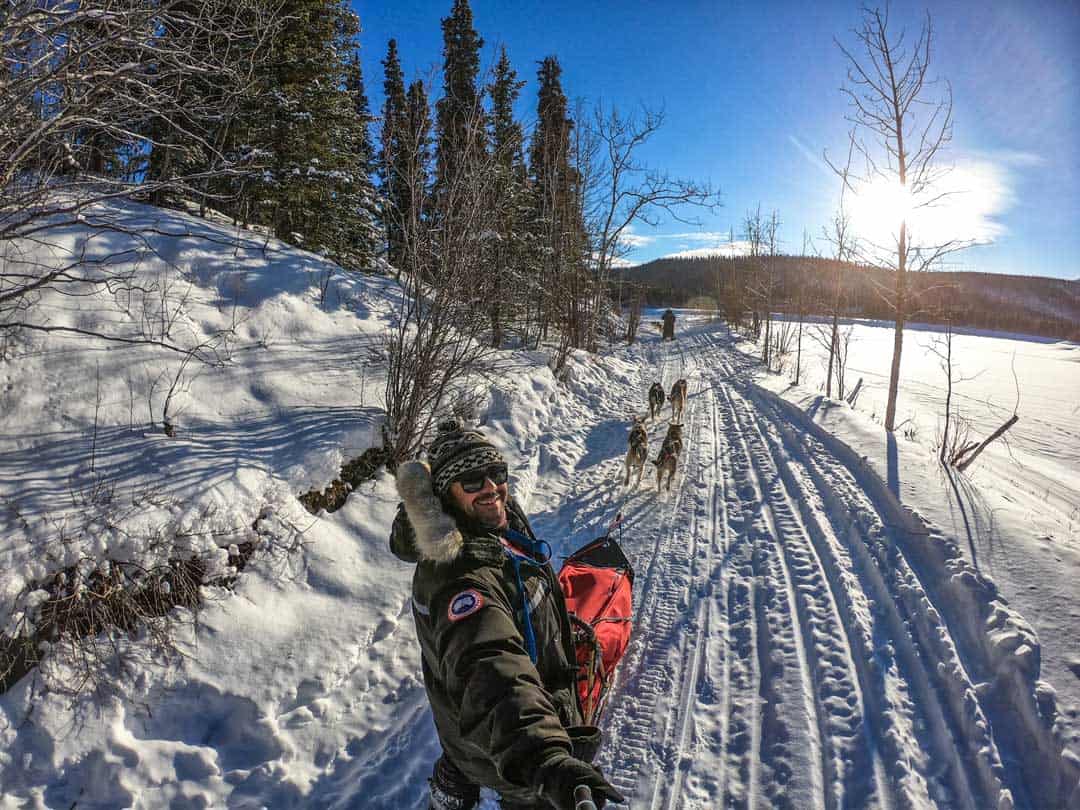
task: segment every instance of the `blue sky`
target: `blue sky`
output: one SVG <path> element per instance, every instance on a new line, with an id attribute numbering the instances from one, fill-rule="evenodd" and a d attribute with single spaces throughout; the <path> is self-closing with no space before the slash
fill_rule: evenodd
<path id="1" fill-rule="evenodd" d="M 544 56 L 556 54 L 562 66 L 566 95 L 629 109 L 641 104 L 665 110 L 665 124 L 641 155 L 650 166 L 711 182 L 722 191 L 722 207 L 713 215 L 703 212 L 700 230 L 676 222 L 636 230 L 633 262 L 721 244 L 755 206 L 779 213 L 784 251 L 800 252 L 805 231 L 817 239 L 836 206 L 840 184 L 820 160 L 823 148 L 839 155 L 846 141 L 845 61 L 833 38 L 854 47 L 852 30 L 861 20 L 857 2 L 640 2 L 472 0 L 474 23 L 485 42 L 483 65 L 489 68 L 503 44 L 525 85 L 518 112 L 527 125 L 535 118 L 536 66 Z M 937 221 L 990 242 L 952 256 L 955 269 L 1080 278 L 1080 5 L 1073 0 L 985 0 L 978 2 L 891 3 L 891 17 L 914 37 L 926 10 L 931 12 L 936 38 L 930 73 L 951 82 L 954 100 L 954 137 L 943 162 L 956 166 L 951 183 L 962 190 L 951 212 L 938 214 Z M 382 108 L 382 66 L 388 38 L 397 38 L 407 81 L 435 76 L 437 94 L 441 87 L 441 19 L 450 12 L 451 0 L 353 2 L 361 21 L 363 66 L 373 112 Z"/>

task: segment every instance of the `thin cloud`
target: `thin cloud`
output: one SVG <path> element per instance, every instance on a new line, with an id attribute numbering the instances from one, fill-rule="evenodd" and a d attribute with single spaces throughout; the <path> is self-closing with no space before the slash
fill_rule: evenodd
<path id="1" fill-rule="evenodd" d="M 822 156 L 813 152 L 794 135 L 789 134 L 788 139 L 796 148 L 805 159 L 821 170 L 827 175 L 832 176 L 833 172 L 825 161 Z"/>
<path id="2" fill-rule="evenodd" d="M 749 245 L 745 241 L 732 239 L 732 231 L 700 231 L 668 233 L 660 233 L 646 236 L 629 230 L 622 235 L 621 240 L 624 245 L 634 250 L 667 242 L 676 242 L 675 249 L 658 257 L 663 258 L 728 257 L 749 254 Z M 624 261 L 618 266 L 635 266 L 642 261 Z"/>
<path id="3" fill-rule="evenodd" d="M 714 244 L 723 241 L 727 241 L 729 237 L 729 232 L 704 231 L 706 232 L 691 232 L 671 234 L 666 234 L 661 238 L 670 239 L 679 239 L 691 242 L 712 243 Z"/>
<path id="4" fill-rule="evenodd" d="M 973 153 L 973 158 L 978 160 L 1004 164 L 1012 167 L 1023 168 L 1040 166 L 1046 163 L 1045 157 L 1034 153 L 1020 150 L 995 150 L 991 151 Z"/>
<path id="5" fill-rule="evenodd" d="M 657 237 L 638 234 L 627 229 L 619 238 L 620 243 L 631 249 L 636 249 L 646 247 L 652 244 Z"/>
<path id="6" fill-rule="evenodd" d="M 713 244 L 728 240 L 729 232 L 706 231 L 671 233 L 661 233 L 649 235 L 638 234 L 629 229 L 621 235 L 620 240 L 624 245 L 633 249 L 650 246 L 661 240 L 679 240 L 692 243 Z"/>

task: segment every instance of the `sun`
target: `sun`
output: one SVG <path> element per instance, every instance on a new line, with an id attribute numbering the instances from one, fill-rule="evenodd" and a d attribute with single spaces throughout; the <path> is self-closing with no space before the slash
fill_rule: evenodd
<path id="1" fill-rule="evenodd" d="M 938 245 L 950 242 L 985 244 L 992 242 L 1005 231 L 996 218 L 1009 204 L 1007 186 L 998 167 L 987 163 L 970 162 L 952 167 L 917 195 L 894 179 L 881 178 L 855 186 L 846 203 L 855 233 L 860 240 L 883 249 L 893 249 L 898 242 L 901 223 L 906 223 L 909 243 L 923 246 Z"/>
<path id="2" fill-rule="evenodd" d="M 910 228 L 913 224 L 913 214 L 919 206 L 908 188 L 899 183 L 879 179 L 856 187 L 850 206 L 852 223 L 861 238 L 878 245 L 891 246 L 898 241 L 901 224 L 906 222 Z"/>

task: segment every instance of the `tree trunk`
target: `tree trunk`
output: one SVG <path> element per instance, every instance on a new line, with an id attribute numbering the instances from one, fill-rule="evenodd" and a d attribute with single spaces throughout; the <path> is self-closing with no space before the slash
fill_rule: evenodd
<path id="1" fill-rule="evenodd" d="M 801 349 L 803 326 L 803 315 L 800 311 L 800 318 L 797 342 L 797 359 L 796 366 L 795 385 L 799 384 L 801 369 Z"/>
<path id="2" fill-rule="evenodd" d="M 831 399 L 833 369 L 838 343 L 838 319 L 835 309 L 832 320 L 831 337 L 826 384 L 826 397 Z"/>
<path id="3" fill-rule="evenodd" d="M 894 348 L 891 369 L 885 421 L 885 429 L 889 432 L 893 432 L 895 424 L 896 407 L 903 341 L 903 332 L 906 314 L 906 222 L 902 222 L 900 229 L 898 248 L 898 264 L 896 274 L 896 319 L 894 335 Z"/>
<path id="4" fill-rule="evenodd" d="M 946 362 L 947 384 L 947 393 L 945 407 L 945 418 L 943 432 L 942 442 L 939 454 L 939 458 L 942 463 L 946 462 L 948 453 L 947 452 L 950 428 L 951 401 L 952 389 L 951 344 L 951 324 L 948 324 L 946 332 Z"/>
<path id="5" fill-rule="evenodd" d="M 898 312 L 894 334 L 894 344 L 885 420 L 885 429 L 890 432 L 894 430 L 896 411 L 896 405 L 903 339 L 904 320 Z"/>
<path id="6" fill-rule="evenodd" d="M 763 359 L 767 370 L 771 369 L 771 356 L 770 351 L 771 331 L 771 313 L 766 310 L 764 319 L 765 321 L 765 335 L 763 355 Z"/>
<path id="7" fill-rule="evenodd" d="M 491 313 L 492 333 L 492 348 L 501 348 L 504 339 L 500 304 L 497 300 L 493 305 Z"/>

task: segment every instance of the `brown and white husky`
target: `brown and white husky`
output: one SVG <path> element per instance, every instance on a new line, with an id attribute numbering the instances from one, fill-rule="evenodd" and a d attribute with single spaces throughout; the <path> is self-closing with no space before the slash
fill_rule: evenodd
<path id="1" fill-rule="evenodd" d="M 686 402 L 688 385 L 686 379 L 678 379 L 671 389 L 670 400 L 672 411 L 672 421 L 682 421 L 682 417 Z"/>
<path id="2" fill-rule="evenodd" d="M 634 416 L 633 422 L 628 441 L 628 449 L 625 460 L 625 476 L 624 485 L 629 485 L 632 472 L 636 469 L 637 477 L 635 481 L 635 488 L 639 485 L 648 453 L 648 436 L 644 424 L 644 417 Z"/>
<path id="3" fill-rule="evenodd" d="M 671 490 L 671 483 L 676 471 L 678 460 L 682 450 L 682 424 L 672 423 L 669 427 L 658 456 L 653 462 L 657 467 L 657 488 L 659 492 L 662 488 L 663 473 L 668 472 L 667 491 Z"/>

